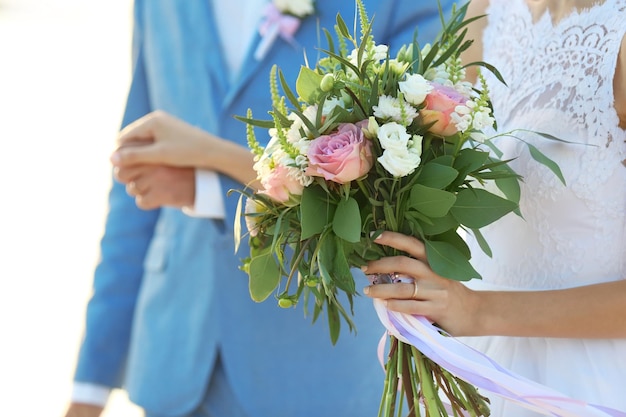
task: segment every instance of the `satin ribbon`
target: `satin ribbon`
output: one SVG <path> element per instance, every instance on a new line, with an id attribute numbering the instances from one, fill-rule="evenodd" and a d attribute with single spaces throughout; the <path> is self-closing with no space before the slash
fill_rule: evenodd
<path id="1" fill-rule="evenodd" d="M 293 46 L 297 45 L 294 36 L 300 25 L 300 18 L 294 16 L 281 13 L 272 2 L 266 6 L 264 13 L 264 19 L 259 28 L 259 32 L 262 38 L 255 52 L 255 59 L 262 60 L 278 36 Z"/>
<path id="2" fill-rule="evenodd" d="M 613 409 L 571 398 L 555 390 L 516 374 L 500 366 L 487 356 L 454 338 L 440 334 L 440 330 L 424 317 L 410 315 L 389 311 L 380 300 L 374 299 L 374 306 L 379 318 L 389 333 L 401 341 L 412 345 L 436 363 L 458 377 L 473 385 L 480 390 L 497 395 L 541 414 L 557 417 L 626 417 L 626 412 Z"/>

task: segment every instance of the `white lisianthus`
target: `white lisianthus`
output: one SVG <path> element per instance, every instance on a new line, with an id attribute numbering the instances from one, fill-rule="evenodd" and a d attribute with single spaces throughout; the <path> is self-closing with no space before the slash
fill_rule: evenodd
<path id="1" fill-rule="evenodd" d="M 404 98 L 410 103 L 417 106 L 421 105 L 424 101 L 426 97 L 433 89 L 432 85 L 420 74 L 409 74 L 404 81 L 399 82 L 399 89 L 404 94 Z"/>
<path id="2" fill-rule="evenodd" d="M 386 150 L 402 152 L 406 152 L 407 150 L 408 143 L 411 138 L 410 134 L 407 133 L 406 127 L 395 122 L 390 122 L 379 127 L 377 135 L 382 148 Z"/>
<path id="3" fill-rule="evenodd" d="M 409 151 L 408 153 L 406 149 L 404 151 L 390 150 L 385 150 L 382 155 L 378 158 L 378 162 L 392 175 L 395 177 L 403 177 L 413 173 L 421 161 L 421 156 Z"/>
<path id="4" fill-rule="evenodd" d="M 417 115 L 417 110 L 407 103 L 397 98 L 383 94 L 379 99 L 378 105 L 372 107 L 374 111 L 374 116 L 383 120 L 391 120 L 406 126 L 410 125 Z"/>
<path id="5" fill-rule="evenodd" d="M 314 10 L 313 0 L 273 0 L 274 5 L 277 9 L 283 13 L 287 13 L 301 18 L 308 15 L 313 14 Z"/>

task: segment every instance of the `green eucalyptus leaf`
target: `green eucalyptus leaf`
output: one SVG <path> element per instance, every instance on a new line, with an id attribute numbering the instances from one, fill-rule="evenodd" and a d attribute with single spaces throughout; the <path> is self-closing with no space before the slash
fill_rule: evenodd
<path id="1" fill-rule="evenodd" d="M 361 218 L 359 206 L 357 202 L 354 198 L 350 197 L 347 199 L 342 199 L 338 205 L 334 215 L 332 226 L 334 233 L 339 237 L 349 242 L 355 243 L 360 241 L 361 223 Z"/>
<path id="2" fill-rule="evenodd" d="M 454 204 L 456 199 L 455 195 L 449 192 L 424 186 L 420 184 L 417 184 L 412 187 L 409 202 L 409 207 L 414 209 L 430 217 L 436 218 L 445 216 Z"/>
<path id="3" fill-rule="evenodd" d="M 480 278 L 480 274 L 473 268 L 466 256 L 456 247 L 448 242 L 440 241 L 433 241 L 425 240 L 427 258 L 432 269 L 438 274 L 447 278 L 459 281 L 467 281 L 473 278 Z"/>
<path id="4" fill-rule="evenodd" d="M 334 214 L 335 206 L 331 204 L 328 200 L 327 194 L 319 187 L 311 186 L 304 188 L 300 204 L 301 236 L 303 240 L 321 233 L 324 229 L 326 225 L 330 223 L 330 220 Z"/>
<path id="5" fill-rule="evenodd" d="M 479 229 L 494 222 L 508 213 L 517 209 L 518 205 L 514 202 L 498 196 L 483 189 L 464 189 L 458 193 L 456 202 L 449 212 L 462 224 L 473 229 Z"/>
<path id="6" fill-rule="evenodd" d="M 268 251 L 251 259 L 249 266 L 249 291 L 252 299 L 257 302 L 262 302 L 278 287 L 281 276 L 281 272 L 271 251 Z"/>

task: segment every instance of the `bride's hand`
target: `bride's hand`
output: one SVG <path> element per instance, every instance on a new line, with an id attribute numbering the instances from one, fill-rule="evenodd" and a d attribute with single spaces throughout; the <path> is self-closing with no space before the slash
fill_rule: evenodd
<path id="1" fill-rule="evenodd" d="M 384 300 L 388 309 L 395 311 L 424 316 L 436 323 L 453 336 L 467 336 L 479 334 L 480 321 L 478 316 L 480 304 L 480 297 L 478 293 L 469 289 L 460 282 L 442 277 L 434 272 L 427 263 L 425 245 L 416 238 L 393 232 L 384 232 L 374 241 L 379 244 L 395 248 L 410 255 L 387 257 L 374 261 L 369 262 L 364 269 L 365 274 L 388 273 L 408 276 L 414 279 L 415 283 L 378 284 L 367 287 L 364 292 L 367 296 Z"/>
<path id="2" fill-rule="evenodd" d="M 125 167 L 139 165 L 165 165 L 181 167 L 203 167 L 206 162 L 206 155 L 211 153 L 213 149 L 221 139 L 203 130 L 189 124 L 167 113 L 160 111 L 155 111 L 135 121 L 121 131 L 118 138 L 118 147 L 112 155 L 111 160 L 116 167 Z"/>

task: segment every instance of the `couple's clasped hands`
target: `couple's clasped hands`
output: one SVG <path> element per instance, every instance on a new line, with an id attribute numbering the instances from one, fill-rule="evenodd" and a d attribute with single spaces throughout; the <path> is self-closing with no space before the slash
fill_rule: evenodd
<path id="1" fill-rule="evenodd" d="M 127 193 L 135 198 L 137 206 L 143 209 L 153 209 L 163 206 L 180 208 L 193 206 L 195 199 L 195 169 L 204 169 L 228 175 L 243 183 L 250 183 L 255 177 L 252 167 L 252 156 L 247 149 L 216 136 L 162 111 L 155 111 L 131 123 L 121 131 L 118 140 L 118 147 L 111 156 L 115 178 L 126 186 Z"/>

